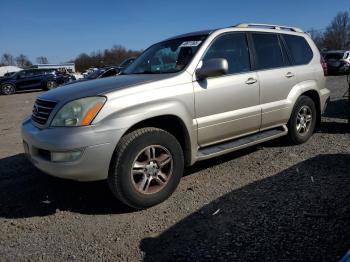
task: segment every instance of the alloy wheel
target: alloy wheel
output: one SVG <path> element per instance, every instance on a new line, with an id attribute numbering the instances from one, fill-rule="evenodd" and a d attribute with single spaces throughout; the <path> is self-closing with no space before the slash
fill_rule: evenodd
<path id="1" fill-rule="evenodd" d="M 297 132 L 301 135 L 304 135 L 308 133 L 310 129 L 310 127 L 312 123 L 312 111 L 310 107 L 305 105 L 301 107 L 297 115 L 296 128 Z"/>
<path id="2" fill-rule="evenodd" d="M 173 158 L 170 152 L 165 147 L 158 145 L 151 145 L 141 150 L 138 154 L 133 163 L 131 171 L 131 176 L 133 184 L 135 188 L 139 193 L 146 194 L 153 194 L 158 192 L 162 190 L 165 186 L 169 180 L 173 172 Z"/>

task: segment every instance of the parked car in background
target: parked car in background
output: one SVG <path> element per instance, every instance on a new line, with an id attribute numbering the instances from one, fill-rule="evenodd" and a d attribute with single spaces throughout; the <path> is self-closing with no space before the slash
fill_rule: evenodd
<path id="1" fill-rule="evenodd" d="M 120 72 L 118 73 L 124 72 L 122 71 L 128 67 L 128 66 L 134 62 L 136 58 L 135 57 L 131 57 L 131 58 L 126 59 L 121 63 L 120 64 L 118 67 L 118 68 Z"/>
<path id="2" fill-rule="evenodd" d="M 14 93 L 19 90 L 38 89 L 50 90 L 68 81 L 68 77 L 62 74 L 54 69 L 25 69 L 27 70 L 22 70 L 10 75 L 6 77 L 0 78 L 0 89 L 1 93 L 5 95 L 9 95 Z"/>
<path id="3" fill-rule="evenodd" d="M 86 71 L 82 73 L 83 77 L 85 77 L 91 73 L 99 69 L 97 68 L 90 68 L 86 70 L 84 70 Z"/>
<path id="4" fill-rule="evenodd" d="M 327 65 L 328 73 L 333 74 L 338 74 L 347 73 L 349 72 L 350 64 L 350 51 L 329 51 L 324 54 L 324 58 Z"/>
<path id="5" fill-rule="evenodd" d="M 321 57 L 317 47 L 309 35 L 300 29 L 286 26 L 253 24 L 241 24 L 236 26 L 221 29 L 196 32 L 174 37 L 153 45 L 147 49 L 118 77 L 113 77 L 67 86 L 41 94 L 36 100 L 31 118 L 25 119 L 22 125 L 22 135 L 25 152 L 34 165 L 45 172 L 54 176 L 80 181 L 107 180 L 111 190 L 118 199 L 136 209 L 146 208 L 164 201 L 173 193 L 180 181 L 185 166 L 283 136 L 287 135 L 293 144 L 304 144 L 312 135 L 329 100 L 330 93 L 325 84 L 324 70 L 321 64 Z"/>
<path id="6" fill-rule="evenodd" d="M 93 71 L 89 74 L 83 78 L 81 78 L 75 81 L 71 81 L 66 83 L 65 85 L 69 85 L 74 83 L 87 81 L 96 79 L 109 77 L 118 75 L 120 70 L 119 69 L 118 67 L 108 66 L 107 67 L 103 67 Z"/>

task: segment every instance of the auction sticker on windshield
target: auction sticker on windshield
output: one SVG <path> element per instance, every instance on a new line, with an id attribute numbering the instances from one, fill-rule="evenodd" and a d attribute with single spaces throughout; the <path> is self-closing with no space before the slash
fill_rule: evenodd
<path id="1" fill-rule="evenodd" d="M 183 42 L 180 46 L 181 47 L 195 47 L 199 45 L 202 41 L 185 41 L 187 42 Z"/>

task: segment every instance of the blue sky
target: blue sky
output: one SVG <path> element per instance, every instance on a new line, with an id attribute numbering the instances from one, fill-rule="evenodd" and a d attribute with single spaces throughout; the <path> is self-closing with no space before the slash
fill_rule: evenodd
<path id="1" fill-rule="evenodd" d="M 16 56 L 21 53 L 26 54 L 34 63 L 37 56 L 47 56 L 51 63 L 63 62 L 76 57 L 79 53 L 100 50 L 111 47 L 116 43 L 132 49 L 143 49 L 153 43 L 171 36 L 192 31 L 230 26 L 242 22 L 256 22 L 281 24 L 298 26 L 306 30 L 311 28 L 324 29 L 339 11 L 350 11 L 350 0 L 306 0 L 272 1 L 264 0 L 236 1 L 204 0 L 200 1 L 188 0 L 158 1 L 160 0 L 148 1 L 106 1 L 77 1 L 13 0 L 9 1 L 0 0 L 1 19 L 0 26 L 0 54 L 8 52 Z"/>

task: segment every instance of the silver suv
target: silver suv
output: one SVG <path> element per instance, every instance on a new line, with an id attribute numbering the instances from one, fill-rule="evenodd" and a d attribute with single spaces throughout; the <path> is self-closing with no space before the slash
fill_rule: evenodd
<path id="1" fill-rule="evenodd" d="M 171 195 L 179 183 L 185 166 L 275 138 L 287 135 L 294 144 L 301 144 L 308 140 L 314 131 L 329 98 L 330 91 L 325 88 L 325 80 L 320 53 L 308 34 L 297 28 L 273 25 L 251 24 L 241 24 L 236 26 L 221 29 L 191 33 L 174 37 L 153 45 L 144 51 L 120 76 L 78 83 L 43 93 L 36 99 L 32 116 L 23 122 L 22 133 L 25 151 L 34 165 L 43 171 L 54 176 L 81 181 L 87 181 L 107 179 L 110 188 L 117 198 L 133 208 L 141 209 L 160 203 Z"/>

